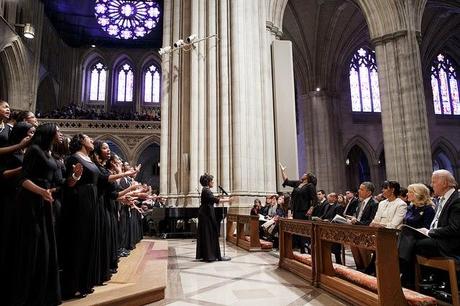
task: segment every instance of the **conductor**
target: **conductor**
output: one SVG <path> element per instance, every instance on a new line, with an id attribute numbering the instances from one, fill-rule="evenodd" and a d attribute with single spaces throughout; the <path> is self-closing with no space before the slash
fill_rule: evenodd
<path id="1" fill-rule="evenodd" d="M 214 185 L 213 176 L 205 173 L 200 178 L 200 184 L 203 186 L 201 194 L 201 204 L 199 208 L 196 254 L 196 259 L 202 260 L 206 262 L 210 262 L 218 260 L 222 260 L 219 243 L 219 225 L 216 219 L 214 205 L 220 203 L 231 202 L 231 198 L 228 197 L 220 198 L 214 196 L 211 189 Z"/>

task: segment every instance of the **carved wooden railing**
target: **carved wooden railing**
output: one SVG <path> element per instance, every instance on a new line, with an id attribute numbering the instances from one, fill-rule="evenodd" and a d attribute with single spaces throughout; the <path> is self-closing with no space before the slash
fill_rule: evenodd
<path id="1" fill-rule="evenodd" d="M 364 226 L 323 223 L 320 224 L 314 223 L 314 231 L 316 266 L 317 267 L 315 279 L 317 284 L 322 288 L 356 305 L 406 305 L 407 303 L 401 288 L 399 269 L 397 242 L 397 234 L 396 230 L 383 228 L 379 228 Z M 374 251 L 376 255 L 376 265 L 377 293 L 367 290 L 336 275 L 331 257 L 331 247 L 333 243 L 339 243 Z"/>
<path id="2" fill-rule="evenodd" d="M 309 237 L 312 243 L 311 237 L 313 237 L 313 223 L 310 221 L 287 219 L 280 219 L 279 228 L 279 252 L 280 250 L 279 266 L 284 269 L 288 270 L 312 283 L 314 282 L 313 275 L 315 274 L 313 270 L 315 267 L 314 260 L 315 260 L 314 256 L 306 255 L 300 255 L 308 258 L 311 263 L 310 265 L 303 261 L 298 260 L 294 254 L 292 246 L 293 244 L 293 235 Z M 314 249 L 314 248 L 311 244 L 311 248 Z"/>
<path id="3" fill-rule="evenodd" d="M 355 305 L 407 305 L 406 298 L 401 287 L 399 269 L 397 242 L 397 231 L 391 229 L 352 225 L 346 225 L 286 219 L 280 219 L 280 267 L 288 270 L 300 276 L 309 281 L 314 285 L 320 287 L 345 300 Z M 331 246 L 335 243 L 343 244 L 373 251 L 376 256 L 376 278 L 361 273 L 341 265 L 332 264 L 331 255 Z M 311 237 L 311 251 L 312 255 L 309 264 L 299 262 L 297 253 L 294 257 L 292 249 L 292 235 L 299 235 Z M 362 279 L 367 285 L 356 282 L 355 276 Z M 345 273 L 348 277 L 344 278 L 340 273 Z"/>

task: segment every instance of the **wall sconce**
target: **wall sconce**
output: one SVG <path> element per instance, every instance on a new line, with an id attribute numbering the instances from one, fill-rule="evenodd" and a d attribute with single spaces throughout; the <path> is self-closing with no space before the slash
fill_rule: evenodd
<path id="1" fill-rule="evenodd" d="M 25 23 L 27 24 L 15 24 L 15 26 L 24 28 L 23 29 L 23 36 L 28 39 L 33 39 L 35 36 L 35 30 L 33 26 L 29 23 Z"/>
<path id="2" fill-rule="evenodd" d="M 165 48 L 160 48 L 159 52 L 160 56 L 161 56 L 172 53 L 179 50 L 189 51 L 195 48 L 195 44 L 200 42 L 214 37 L 217 38 L 217 34 L 215 34 L 199 39 L 197 38 L 196 34 L 193 34 L 184 39 L 180 39 L 173 44 L 173 47 L 169 46 L 163 47 Z"/>

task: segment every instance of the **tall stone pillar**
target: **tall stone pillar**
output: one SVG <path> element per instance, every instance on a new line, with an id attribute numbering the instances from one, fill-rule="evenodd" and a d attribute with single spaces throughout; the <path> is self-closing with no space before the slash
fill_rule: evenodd
<path id="1" fill-rule="evenodd" d="M 382 120 L 386 167 L 387 178 L 397 180 L 403 185 L 418 182 L 429 182 L 432 165 L 423 82 L 419 47 L 420 33 L 420 26 L 425 0 L 404 1 L 403 8 L 397 6 L 394 0 L 388 1 L 361 0 L 369 27 L 372 41 L 375 46 L 378 67 L 380 95 L 382 107 Z"/>
<path id="2" fill-rule="evenodd" d="M 332 94 L 324 90 L 319 91 L 313 91 L 301 96 L 300 107 L 300 114 L 303 115 L 303 131 L 300 133 L 303 134 L 304 143 L 300 143 L 299 146 L 304 148 L 307 156 L 303 156 L 299 157 L 301 166 L 306 164 L 306 168 L 301 170 L 306 172 L 311 171 L 317 176 L 318 182 L 317 189 L 324 189 L 327 193 L 345 189 L 345 169 L 343 155 L 340 149 L 341 147 L 339 136 L 339 126 L 335 117 L 333 104 L 337 102 Z"/>
<path id="3" fill-rule="evenodd" d="M 248 207 L 253 198 L 275 191 L 275 174 L 273 114 L 273 104 L 270 62 L 270 45 L 267 41 L 265 27 L 266 1 L 222 0 L 217 2 L 201 0 L 184 1 L 176 0 L 166 0 L 164 6 L 163 47 L 172 46 L 174 42 L 195 33 L 199 39 L 217 34 L 217 38 L 210 38 L 183 49 L 163 56 L 161 167 L 161 194 L 178 200 L 175 204 L 197 206 L 199 202 L 199 176 L 205 172 L 214 175 L 216 182 L 240 199 L 234 206 Z"/>

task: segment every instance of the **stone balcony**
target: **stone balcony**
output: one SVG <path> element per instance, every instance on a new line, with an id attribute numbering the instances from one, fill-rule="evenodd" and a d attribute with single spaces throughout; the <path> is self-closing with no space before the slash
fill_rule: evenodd
<path id="1" fill-rule="evenodd" d="M 55 119 L 49 119 L 41 118 L 38 120 L 42 123 L 51 122 L 56 123 L 64 134 L 70 137 L 78 133 L 82 133 L 91 137 L 95 140 L 99 140 L 110 141 L 118 146 L 128 161 L 134 162 L 138 161 L 141 154 L 150 144 L 160 144 L 161 126 L 160 121 L 134 121 L 112 120 Z"/>

